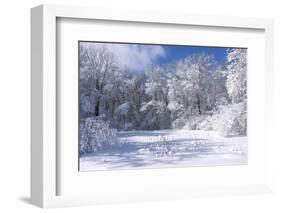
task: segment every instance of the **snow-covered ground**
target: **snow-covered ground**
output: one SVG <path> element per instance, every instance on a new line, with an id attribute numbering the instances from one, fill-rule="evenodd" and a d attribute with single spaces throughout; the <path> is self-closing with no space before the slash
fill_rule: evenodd
<path id="1" fill-rule="evenodd" d="M 80 171 L 84 171 L 122 169 L 151 168 L 176 167 L 195 166 L 239 165 L 247 163 L 247 137 L 222 137 L 214 132 L 197 130 L 160 130 L 158 131 L 136 131 L 120 132 L 118 133 L 119 145 L 105 151 L 80 156 Z"/>

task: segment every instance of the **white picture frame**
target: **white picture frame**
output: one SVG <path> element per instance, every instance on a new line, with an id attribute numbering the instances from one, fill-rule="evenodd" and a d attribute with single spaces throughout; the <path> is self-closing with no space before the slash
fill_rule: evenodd
<path id="1" fill-rule="evenodd" d="M 273 101 L 271 93 L 273 86 L 273 21 L 269 19 L 205 16 L 198 15 L 154 13 L 150 12 L 113 10 L 68 6 L 42 5 L 31 9 L 31 59 L 31 80 L 32 84 L 31 93 L 32 100 L 31 107 L 31 140 L 31 200 L 33 204 L 43 208 L 67 206 L 86 205 L 105 203 L 128 202 L 135 202 L 147 200 L 158 200 L 173 199 L 203 196 L 226 195 L 237 195 L 270 192 L 271 185 L 272 171 L 270 161 L 271 154 L 270 137 Z M 263 178 L 252 184 L 245 182 L 229 184 L 213 185 L 203 185 L 200 188 L 198 183 L 194 188 L 186 187 L 180 188 L 174 185 L 171 185 L 165 189 L 153 189 L 153 193 L 149 191 L 115 191 L 111 194 L 109 189 L 107 194 L 99 195 L 100 194 L 92 195 L 82 192 L 78 195 L 70 193 L 66 195 L 58 193 L 59 177 L 61 169 L 58 165 L 59 153 L 57 143 L 58 136 L 57 127 L 57 109 L 58 101 L 57 90 L 59 82 L 57 80 L 57 22 L 58 18 L 70 19 L 112 21 L 118 21 L 119 24 L 123 22 L 142 23 L 153 23 L 154 25 L 179 26 L 197 26 L 216 29 L 217 28 L 230 30 L 235 29 L 250 29 L 262 31 L 264 34 L 264 39 L 265 43 L 264 48 L 264 67 L 263 71 L 266 77 L 264 81 L 265 106 L 266 112 L 263 123 L 266 129 L 262 146 L 266 149 L 260 154 L 261 160 L 265 166 L 257 172 L 264 174 Z M 163 175 L 163 171 L 153 170 L 147 177 L 154 175 Z M 206 168 L 210 173 L 210 168 Z"/>

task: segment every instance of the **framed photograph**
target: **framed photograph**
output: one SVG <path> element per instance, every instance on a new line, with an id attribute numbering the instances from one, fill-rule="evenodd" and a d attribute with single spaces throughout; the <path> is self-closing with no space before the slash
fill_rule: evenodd
<path id="1" fill-rule="evenodd" d="M 194 166 L 239 165 L 247 164 L 247 48 L 188 46 L 182 45 L 121 43 L 85 41 L 79 41 L 79 142 L 79 171 L 86 171 L 120 169 L 135 169 Z"/>
<path id="2" fill-rule="evenodd" d="M 32 129 L 31 196 L 33 204 L 42 207 L 70 206 L 154 200 L 180 199 L 189 197 L 252 194 L 270 192 L 271 180 L 270 147 L 272 98 L 270 94 L 272 90 L 273 66 L 273 21 L 268 19 L 204 16 L 192 16 L 184 14 L 167 14 L 132 11 L 104 10 L 91 8 L 43 5 L 31 10 L 32 71 Z"/>

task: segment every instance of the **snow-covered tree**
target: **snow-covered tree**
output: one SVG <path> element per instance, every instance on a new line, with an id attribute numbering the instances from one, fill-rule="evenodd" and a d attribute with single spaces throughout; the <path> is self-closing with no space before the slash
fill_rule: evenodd
<path id="1" fill-rule="evenodd" d="M 215 113 L 207 118 L 202 124 L 205 129 L 218 131 L 221 135 L 225 136 L 234 135 L 247 135 L 247 49 L 230 49 L 227 53 L 227 64 L 226 69 L 224 68 L 218 74 L 222 76 L 218 78 L 222 80 L 224 75 L 226 79 L 225 86 L 220 88 L 215 94 L 221 96 L 219 91 L 223 91 L 223 94 L 225 93 L 225 87 L 228 95 L 227 99 L 224 94 L 221 99 L 219 98 L 215 109 Z"/>
<path id="2" fill-rule="evenodd" d="M 244 102 L 247 98 L 247 49 L 239 49 L 235 48 L 237 49 L 231 49 L 228 51 L 227 58 L 228 65 L 227 66 L 227 78 L 226 85 L 228 93 L 233 103 L 235 103 Z"/>
<path id="3" fill-rule="evenodd" d="M 146 74 L 147 78 L 145 85 L 145 92 L 148 97 L 148 101 L 143 102 L 141 109 L 141 113 L 144 114 L 144 119 L 142 123 L 141 128 L 146 129 L 165 129 L 170 127 L 170 112 L 168 108 L 168 98 L 167 77 L 165 71 L 161 67 L 157 66 L 153 66 L 147 70 Z"/>
<path id="4" fill-rule="evenodd" d="M 174 127 L 179 128 L 185 126 L 185 121 L 191 120 L 191 116 L 196 116 L 203 115 L 211 111 L 215 108 L 216 104 L 223 96 L 227 96 L 225 88 L 225 78 L 222 74 L 221 68 L 217 64 L 212 55 L 202 53 L 200 54 L 194 54 L 183 59 L 177 61 L 172 68 L 175 72 L 171 72 L 171 76 L 168 81 L 169 95 L 169 103 L 168 107 L 171 112 Z"/>
<path id="5" fill-rule="evenodd" d="M 111 84 L 109 78 L 117 69 L 115 62 L 114 55 L 108 51 L 105 47 L 95 46 L 86 44 L 84 45 L 80 44 L 80 93 L 81 101 L 82 105 L 92 105 L 92 107 L 87 107 L 86 109 L 81 106 L 82 110 L 92 110 L 84 112 L 89 115 L 93 115 L 98 116 L 100 115 L 100 107 L 103 97 L 104 99 L 105 94 L 110 88 Z"/>

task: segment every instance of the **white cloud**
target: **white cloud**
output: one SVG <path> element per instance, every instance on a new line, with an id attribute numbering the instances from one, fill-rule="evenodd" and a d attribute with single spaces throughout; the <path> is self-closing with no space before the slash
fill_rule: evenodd
<path id="1" fill-rule="evenodd" d="M 117 59 L 121 66 L 125 67 L 131 70 L 138 71 L 146 69 L 146 68 L 154 62 L 159 57 L 165 57 L 166 55 L 164 48 L 160 46 L 156 45 L 148 45 L 130 44 L 108 43 L 87 43 L 87 45 L 91 45 L 92 47 L 96 47 L 98 48 L 103 46 L 105 47 L 116 56 Z"/>

